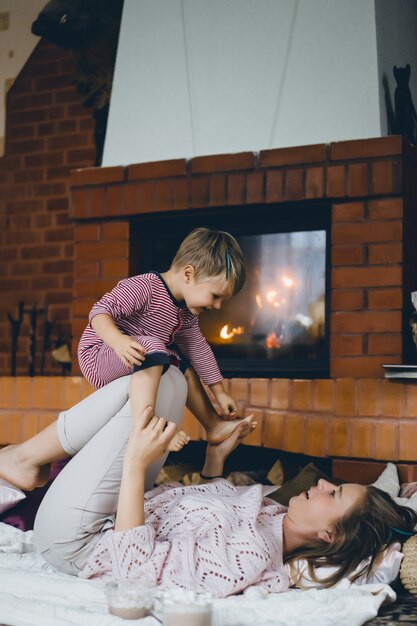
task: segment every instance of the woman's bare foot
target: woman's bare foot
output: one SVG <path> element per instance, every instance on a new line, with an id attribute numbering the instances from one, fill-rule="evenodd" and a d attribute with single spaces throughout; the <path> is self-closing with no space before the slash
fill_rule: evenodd
<path id="1" fill-rule="evenodd" d="M 215 423 L 212 427 L 206 430 L 207 439 L 208 443 L 216 445 L 221 443 L 223 441 L 242 423 L 246 423 L 247 427 L 242 430 L 239 438 L 245 438 L 256 426 L 256 422 L 253 426 L 254 413 L 242 419 L 231 420 L 229 421 L 224 421 L 219 418 L 219 421 Z"/>
<path id="2" fill-rule="evenodd" d="M 41 467 L 32 464 L 22 451 L 20 444 L 12 444 L 0 450 L 0 477 L 16 487 L 24 491 L 30 491 L 47 483 L 49 479 L 50 465 L 45 465 Z"/>
<path id="3" fill-rule="evenodd" d="M 170 441 L 168 445 L 167 450 L 171 451 L 176 452 L 180 451 L 185 445 L 189 443 L 190 438 L 184 431 L 180 430 L 181 431 L 177 431 Z"/>

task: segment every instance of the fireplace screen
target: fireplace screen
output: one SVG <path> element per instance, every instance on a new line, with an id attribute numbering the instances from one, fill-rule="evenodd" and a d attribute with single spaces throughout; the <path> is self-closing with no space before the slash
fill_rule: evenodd
<path id="1" fill-rule="evenodd" d="M 200 212 L 172 215 L 168 220 L 166 215 L 146 215 L 132 222 L 131 252 L 131 274 L 155 270 L 164 271 L 168 269 L 182 239 L 195 227 L 202 226 L 231 232 L 240 243 L 246 260 L 247 280 L 241 292 L 223 304 L 222 309 L 201 314 L 200 321 L 202 330 L 212 347 L 223 373 L 227 377 L 327 377 L 329 370 L 328 329 L 329 259 L 329 206 L 304 203 L 298 206 L 274 205 L 254 207 L 237 207 L 233 210 L 213 209 L 209 214 Z"/>
<path id="2" fill-rule="evenodd" d="M 325 343 L 326 232 L 322 230 L 291 232 L 243 236 L 238 238 L 246 260 L 247 270 L 247 281 L 241 292 L 223 304 L 222 310 L 201 314 L 201 329 L 212 346 L 217 358 L 223 363 L 228 360 L 228 366 L 235 366 L 243 360 L 256 361 L 271 366 L 273 362 L 298 363 L 300 367 L 310 368 L 307 362 L 317 361 L 325 356 Z"/>

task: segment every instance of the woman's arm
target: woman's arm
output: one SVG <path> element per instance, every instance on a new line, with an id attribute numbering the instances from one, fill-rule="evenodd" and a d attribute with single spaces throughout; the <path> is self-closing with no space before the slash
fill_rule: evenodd
<path id="1" fill-rule="evenodd" d="M 145 476 L 146 468 L 138 468 L 137 472 L 133 468 L 124 466 L 123 470 L 121 486 L 119 495 L 115 526 L 116 531 L 128 530 L 137 526 L 144 525 L 145 521 L 144 510 Z"/>
<path id="2" fill-rule="evenodd" d="M 143 412 L 138 420 L 132 427 L 124 459 L 121 485 L 115 524 L 115 531 L 122 531 L 131 529 L 145 524 L 144 503 L 144 491 L 146 468 L 167 451 L 168 445 L 176 431 L 176 424 L 153 415 L 153 407 L 149 406 Z"/>

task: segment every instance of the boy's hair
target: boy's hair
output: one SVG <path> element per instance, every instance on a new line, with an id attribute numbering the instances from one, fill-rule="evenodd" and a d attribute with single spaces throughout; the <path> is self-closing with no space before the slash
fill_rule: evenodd
<path id="1" fill-rule="evenodd" d="M 246 278 L 245 263 L 241 249 L 235 238 L 227 232 L 211 230 L 207 228 L 201 227 L 192 231 L 182 242 L 174 258 L 171 266 L 174 271 L 191 264 L 194 268 L 196 279 L 203 277 L 211 278 L 224 274 L 232 289 L 232 295 L 238 293 L 243 286 Z"/>

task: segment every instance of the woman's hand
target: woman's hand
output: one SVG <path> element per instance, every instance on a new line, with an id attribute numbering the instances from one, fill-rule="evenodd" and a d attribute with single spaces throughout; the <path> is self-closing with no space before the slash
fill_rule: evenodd
<path id="1" fill-rule="evenodd" d="M 235 419 L 239 416 L 239 411 L 235 400 L 224 391 L 220 391 L 215 394 L 216 400 L 220 406 L 221 410 L 221 415 L 222 419 L 226 420 L 230 420 Z"/>
<path id="2" fill-rule="evenodd" d="M 154 415 L 153 408 L 149 406 L 146 408 L 141 417 L 132 427 L 125 455 L 125 464 L 137 470 L 144 470 L 167 451 L 168 446 L 175 434 L 177 428 L 175 423 Z"/>
<path id="3" fill-rule="evenodd" d="M 145 348 L 131 337 L 122 333 L 121 333 L 112 344 L 112 347 L 116 354 L 124 364 L 131 368 L 134 365 L 140 366 L 145 358 Z"/>

